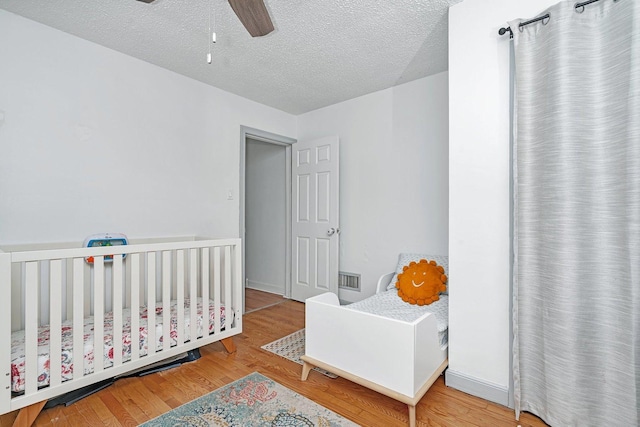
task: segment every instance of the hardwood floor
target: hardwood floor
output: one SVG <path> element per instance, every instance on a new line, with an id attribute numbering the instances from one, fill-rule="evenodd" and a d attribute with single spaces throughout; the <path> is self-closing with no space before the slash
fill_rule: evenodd
<path id="1" fill-rule="evenodd" d="M 253 289 L 245 288 L 245 309 L 247 313 L 280 303 L 287 301 L 283 296 Z"/>
<path id="2" fill-rule="evenodd" d="M 301 366 L 261 349 L 261 346 L 304 327 L 304 304 L 288 300 L 283 303 L 244 315 L 243 333 L 233 338 L 238 348 L 236 353 L 228 354 L 219 342 L 201 348 L 202 359 L 173 369 L 139 378 L 121 379 L 111 386 L 67 407 L 60 406 L 43 411 L 36 420 L 35 426 L 63 425 L 68 426 L 135 426 L 246 375 L 256 371 L 340 414 L 363 426 L 408 426 L 408 413 L 405 405 L 341 378 L 332 379 L 313 371 L 306 382 L 300 381 Z M 546 426 L 540 419 L 525 413 L 517 423 L 512 410 L 446 387 L 441 376 L 417 406 L 418 426 L 515 426 L 529 427 Z M 0 426 L 9 426 L 15 416 L 15 412 L 0 418 Z"/>

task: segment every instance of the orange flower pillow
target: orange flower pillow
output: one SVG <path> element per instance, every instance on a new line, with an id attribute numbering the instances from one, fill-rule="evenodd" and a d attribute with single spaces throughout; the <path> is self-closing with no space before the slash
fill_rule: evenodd
<path id="1" fill-rule="evenodd" d="M 406 302 L 422 306 L 439 300 L 439 293 L 446 291 L 446 287 L 447 277 L 444 273 L 444 268 L 433 261 L 429 261 L 422 259 L 417 263 L 412 261 L 410 264 L 403 267 L 403 272 L 398 274 L 396 286 L 398 290 L 398 295 Z"/>

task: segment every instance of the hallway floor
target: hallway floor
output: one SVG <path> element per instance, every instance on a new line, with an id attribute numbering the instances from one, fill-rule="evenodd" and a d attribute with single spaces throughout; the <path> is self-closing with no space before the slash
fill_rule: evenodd
<path id="1" fill-rule="evenodd" d="M 253 289 L 245 288 L 245 313 L 249 313 L 255 311 L 281 303 L 287 301 L 283 296 Z"/>

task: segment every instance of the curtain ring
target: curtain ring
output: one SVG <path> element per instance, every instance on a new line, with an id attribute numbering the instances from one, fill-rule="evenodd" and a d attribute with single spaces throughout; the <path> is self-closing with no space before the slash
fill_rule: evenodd
<path id="1" fill-rule="evenodd" d="M 551 15 L 549 14 L 551 13 L 547 13 L 547 17 L 542 19 L 541 21 L 542 25 L 547 25 L 549 23 Z"/>
<path id="2" fill-rule="evenodd" d="M 585 9 L 585 5 L 583 4 L 576 3 L 574 6 L 574 8 L 575 12 L 579 13 L 583 13 Z"/>

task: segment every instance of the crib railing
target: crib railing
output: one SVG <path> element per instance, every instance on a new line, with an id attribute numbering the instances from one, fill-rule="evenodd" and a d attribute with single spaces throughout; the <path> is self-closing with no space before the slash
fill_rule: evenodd
<path id="1" fill-rule="evenodd" d="M 241 248 L 239 239 L 226 239 L 132 245 L 124 246 L 27 251 L 0 253 L 0 281 L 3 285 L 0 297 L 0 339 L 4 343 L 0 349 L 0 413 L 5 413 L 145 366 L 241 332 L 242 328 Z M 25 377 L 24 393 L 17 395 L 11 391 L 11 331 L 25 330 Z M 61 371 L 61 364 L 52 362 L 61 360 L 62 325 L 65 321 L 73 323 L 73 379 L 64 381 Z M 49 355 L 49 385 L 38 385 L 38 327 L 49 324 L 50 332 Z M 94 316 L 94 351 L 93 372 L 86 374 L 84 363 L 84 317 Z M 107 312 L 113 312 L 113 365 L 106 368 L 103 363 L 104 319 Z M 129 308 L 131 317 L 131 353 L 128 361 L 123 359 L 123 312 Z M 140 350 L 140 307 L 147 305 L 147 334 L 148 351 L 144 355 Z M 156 352 L 156 317 L 153 313 L 157 302 L 162 306 L 162 349 Z M 195 299 L 202 299 L 202 335 L 198 338 Z M 177 302 L 177 328 L 171 337 L 171 300 Z M 209 299 L 214 301 L 214 332 L 208 333 Z M 185 314 L 190 317 L 189 340 L 185 333 Z M 220 307 L 225 309 L 226 325 L 221 329 Z M 185 313 L 185 298 L 191 298 L 190 310 Z M 93 257 L 93 263 L 86 262 L 88 257 Z M 178 343 L 172 347 L 172 339 Z"/>

